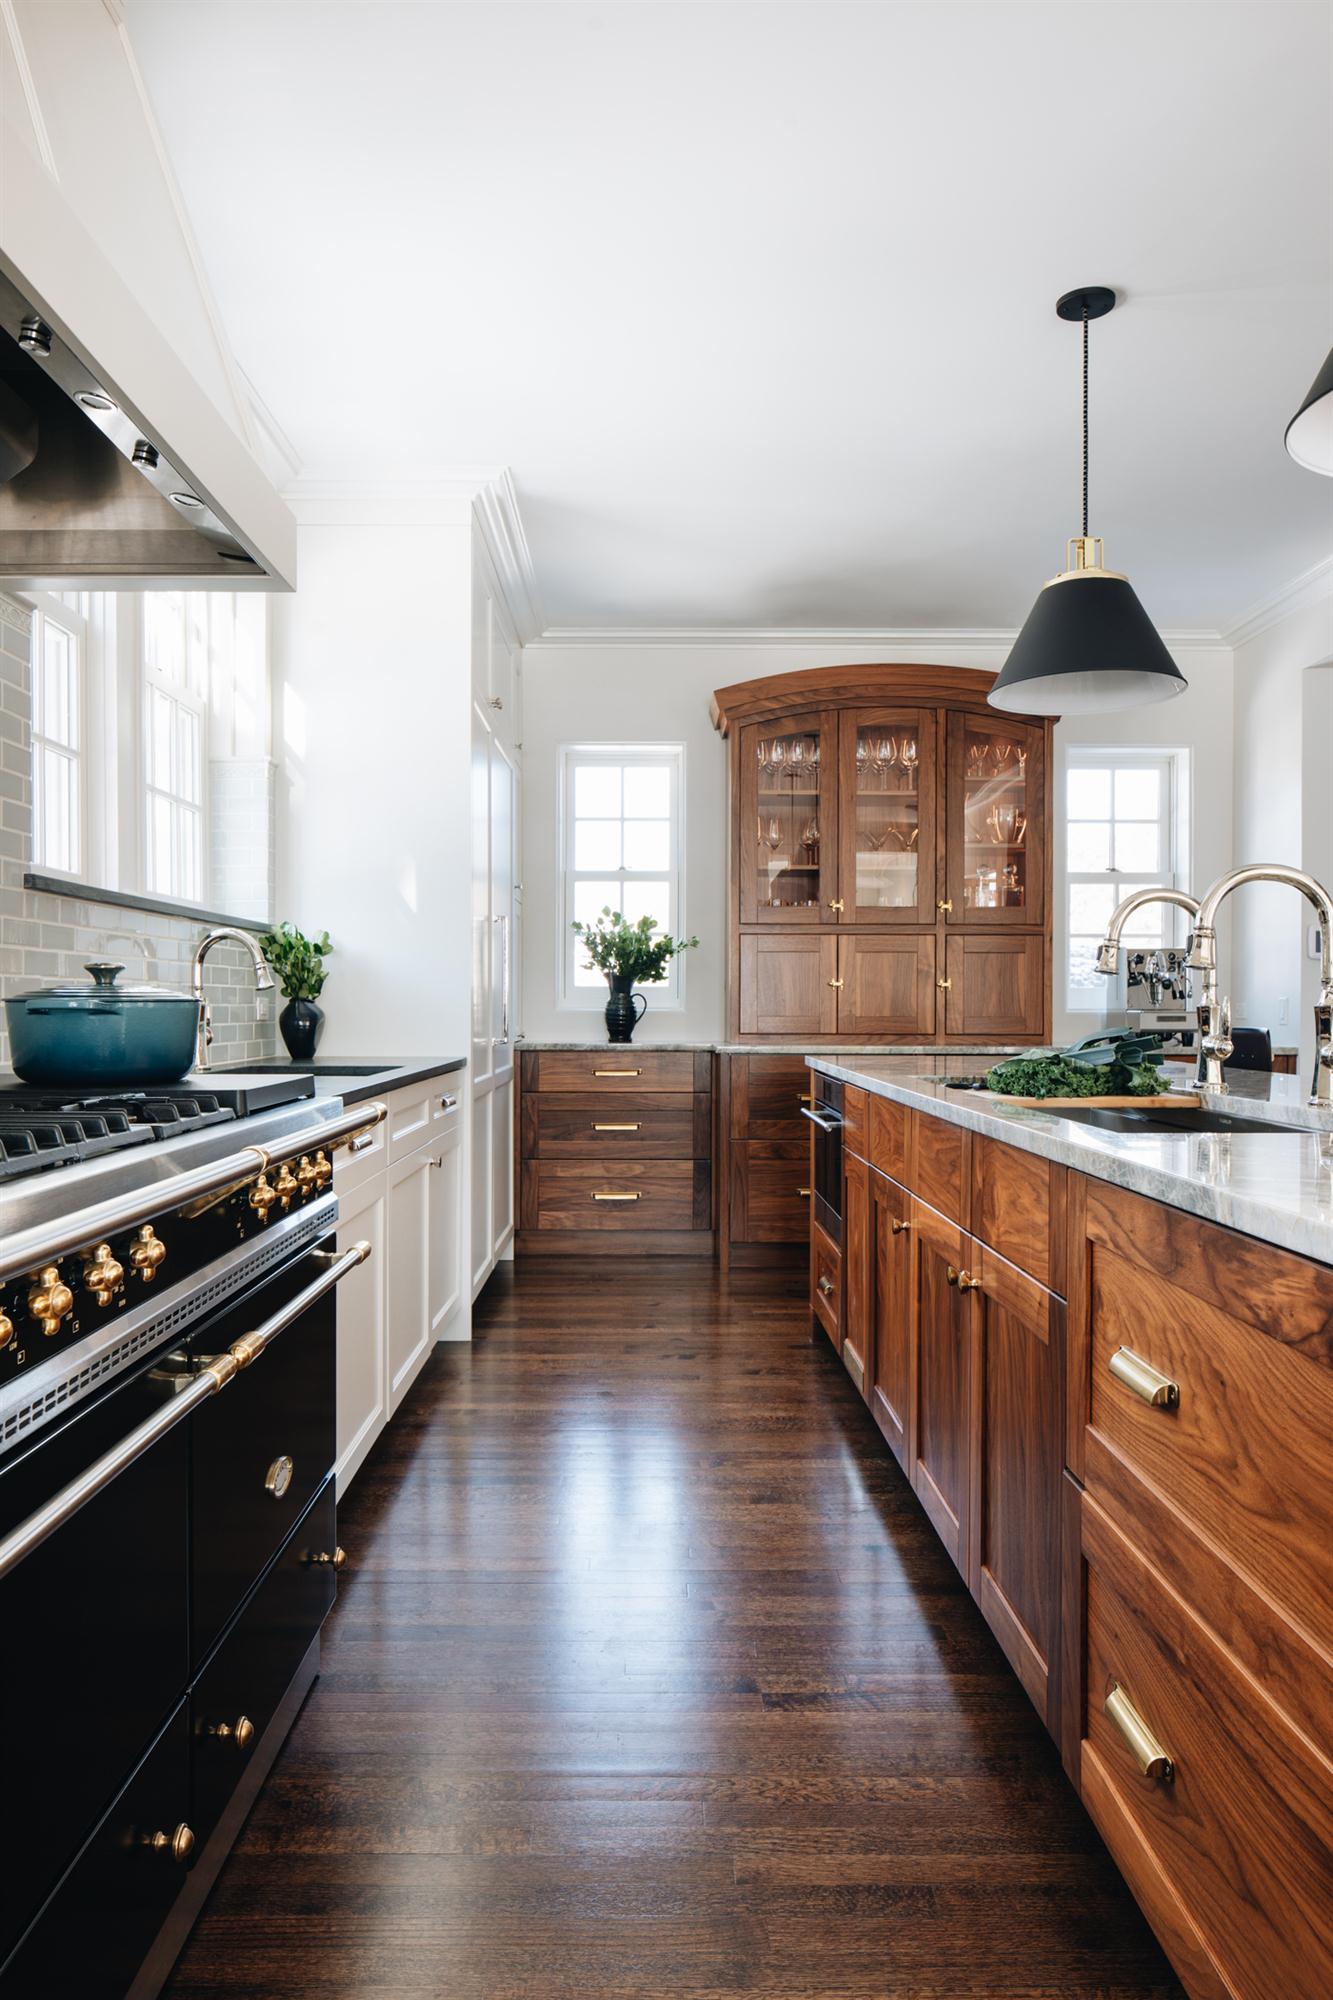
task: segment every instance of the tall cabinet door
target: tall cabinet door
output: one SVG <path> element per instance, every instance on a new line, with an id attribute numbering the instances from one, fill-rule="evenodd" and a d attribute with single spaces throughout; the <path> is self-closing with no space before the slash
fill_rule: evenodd
<path id="1" fill-rule="evenodd" d="M 876 1422 L 905 1473 L 911 1475 L 912 1341 L 912 1262 L 910 1197 L 900 1185 L 878 1171 L 871 1171 L 871 1207 L 870 1248 L 873 1274 L 870 1349 L 867 1359 L 867 1399 Z"/>
<path id="2" fill-rule="evenodd" d="M 936 811 L 937 765 L 935 717 L 928 711 L 886 708 L 851 711 L 840 716 L 839 767 L 839 922 L 880 926 L 936 923 Z"/>
<path id="3" fill-rule="evenodd" d="M 868 1361 L 872 1339 L 874 1270 L 871 1243 L 871 1170 L 864 1160 L 847 1155 L 844 1176 L 844 1231 L 843 1254 L 844 1293 L 841 1356 L 857 1388 L 865 1395 Z"/>
<path id="4" fill-rule="evenodd" d="M 514 896 L 516 871 L 518 776 L 511 754 L 494 736 L 490 742 L 488 818 L 489 838 L 490 1008 L 493 1071 L 498 1078 L 513 1073 L 514 1010 L 516 949 Z"/>
<path id="5" fill-rule="evenodd" d="M 739 732 L 739 882 L 741 923 L 790 928 L 832 922 L 836 914 L 838 717 L 835 711 L 814 711 L 744 726 Z"/>
<path id="6" fill-rule="evenodd" d="M 985 1041 L 1043 1034 L 1047 996 L 1046 942 L 1043 936 L 970 932 L 946 935 L 944 1030 L 949 1036 Z"/>
<path id="7" fill-rule="evenodd" d="M 832 1035 L 838 1031 L 838 939 L 830 935 L 784 935 L 744 934 L 739 940 L 740 1026 L 743 1034 L 789 1035 L 795 1037 Z"/>
<path id="8" fill-rule="evenodd" d="M 474 1091 L 489 1080 L 493 1069 L 494 1044 L 492 1014 L 492 958 L 494 946 L 491 919 L 491 786 L 492 736 L 485 716 L 475 699 L 472 706 L 470 776 L 471 890 L 472 959 L 471 970 L 471 1080 Z"/>
<path id="9" fill-rule="evenodd" d="M 984 928 L 1041 927 L 1046 921 L 1045 851 L 1046 837 L 1045 731 L 1038 725 L 955 712 L 949 713 L 946 752 L 946 892 L 949 922 Z"/>
<path id="10" fill-rule="evenodd" d="M 425 1359 L 432 1341 L 430 1286 L 431 1207 L 437 1154 L 427 1145 L 389 1167 L 387 1189 L 387 1397 L 390 1416 L 397 1409 Z"/>
<path id="11" fill-rule="evenodd" d="M 838 939 L 838 1033 L 877 1037 L 928 1037 L 936 1032 L 936 936 L 932 933 L 867 933 L 842 935 Z"/>
<path id="12" fill-rule="evenodd" d="M 973 1384 L 974 1317 L 957 1285 L 967 1241 L 962 1230 L 919 1201 L 913 1201 L 911 1218 L 915 1340 L 915 1432 L 912 1483 L 943 1544 L 963 1575 L 967 1574 L 971 1463 L 971 1403 Z"/>

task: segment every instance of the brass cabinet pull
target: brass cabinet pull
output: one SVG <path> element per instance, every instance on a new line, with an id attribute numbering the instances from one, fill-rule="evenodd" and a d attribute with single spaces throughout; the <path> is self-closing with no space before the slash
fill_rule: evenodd
<path id="1" fill-rule="evenodd" d="M 636 1132 L 641 1129 L 641 1122 L 627 1123 L 602 1123 L 594 1122 L 591 1127 L 595 1132 Z"/>
<path id="2" fill-rule="evenodd" d="M 909 1229 L 910 1225 L 908 1221 L 900 1218 L 893 1218 L 891 1221 L 891 1233 L 896 1236 L 905 1232 Z"/>
<path id="3" fill-rule="evenodd" d="M 798 1103 L 803 1104 L 813 1103 L 813 1097 L 811 1093 L 798 1093 Z"/>
<path id="4" fill-rule="evenodd" d="M 636 1077 L 642 1074 L 640 1068 L 619 1070 L 595 1069 L 593 1073 L 596 1078 L 615 1078 Z"/>
<path id="5" fill-rule="evenodd" d="M 939 899 L 936 904 L 937 912 L 947 915 L 952 913 L 953 907 L 952 899 Z"/>
<path id="6" fill-rule="evenodd" d="M 1104 1712 L 1121 1735 L 1144 1776 L 1165 1783 L 1172 1783 L 1175 1773 L 1174 1761 L 1154 1736 L 1123 1689 L 1117 1684 L 1113 1684 L 1104 1701 Z"/>
<path id="7" fill-rule="evenodd" d="M 1113 1376 L 1150 1406 L 1174 1410 L 1179 1404 L 1179 1385 L 1129 1349 L 1121 1347 L 1110 1356 L 1108 1366 Z"/>
<path id="8" fill-rule="evenodd" d="M 346 1564 L 346 1553 L 342 1546 L 338 1544 L 332 1552 L 324 1551 L 312 1553 L 307 1559 L 310 1564 L 331 1566 L 335 1571 L 340 1571 Z"/>
<path id="9" fill-rule="evenodd" d="M 951 978 L 946 976 L 938 977 L 936 983 L 938 989 L 944 991 L 951 990 L 952 982 Z"/>
<path id="10" fill-rule="evenodd" d="M 164 1855 L 173 1861 L 182 1864 L 187 1861 L 195 1846 L 195 1834 L 188 1824 L 182 1822 L 177 1825 L 171 1834 L 159 1830 L 146 1838 L 146 1844 L 153 1852 Z"/>
<path id="11" fill-rule="evenodd" d="M 242 1715 L 233 1723 L 205 1724 L 205 1734 L 226 1743 L 230 1743 L 240 1754 L 248 1751 L 255 1739 L 255 1726 L 249 1717 Z"/>
<path id="12" fill-rule="evenodd" d="M 623 1192 L 593 1193 L 590 1198 L 596 1202 L 609 1202 L 613 1203 L 626 1202 L 635 1202 L 642 1198 L 641 1193 L 637 1192 Z"/>
<path id="13" fill-rule="evenodd" d="M 835 1288 L 831 1280 L 822 1273 L 818 1280 L 818 1290 L 826 1297 L 832 1296 Z"/>
<path id="14" fill-rule="evenodd" d="M 798 1196 L 802 1198 L 811 1198 L 812 1191 L 810 1187 L 799 1187 L 797 1191 Z"/>
<path id="15" fill-rule="evenodd" d="M 845 907 L 844 898 L 830 899 L 829 908 L 834 912 L 840 914 L 844 912 Z"/>
<path id="16" fill-rule="evenodd" d="M 833 978 L 828 981 L 829 987 L 836 989 L 842 989 L 845 982 L 840 978 Z"/>
<path id="17" fill-rule="evenodd" d="M 981 1279 L 970 1273 L 965 1269 L 958 1269 L 950 1264 L 946 1268 L 946 1279 L 949 1285 L 956 1286 L 961 1292 L 981 1288 Z"/>

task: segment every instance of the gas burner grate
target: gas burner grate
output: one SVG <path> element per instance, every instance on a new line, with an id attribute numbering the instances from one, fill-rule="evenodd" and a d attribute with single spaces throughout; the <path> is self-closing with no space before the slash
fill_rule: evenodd
<path id="1" fill-rule="evenodd" d="M 175 1137 L 236 1118 L 235 1112 L 212 1093 L 194 1091 L 178 1094 L 142 1091 L 82 1094 L 24 1089 L 0 1090 L 0 1180 L 84 1161 L 110 1152 Z"/>
<path id="2" fill-rule="evenodd" d="M 0 1181 L 54 1167 L 74 1163 L 85 1156 L 77 1144 L 68 1140 L 58 1122 L 48 1120 L 40 1121 L 0 1118 Z"/>

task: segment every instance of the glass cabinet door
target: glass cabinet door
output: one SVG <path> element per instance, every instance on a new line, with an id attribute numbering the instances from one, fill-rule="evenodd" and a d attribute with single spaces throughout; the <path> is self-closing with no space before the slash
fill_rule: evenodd
<path id="1" fill-rule="evenodd" d="M 948 771 L 947 880 L 948 918 L 952 924 L 1038 926 L 1045 918 L 1045 738 L 1041 727 L 956 713 L 949 715 Z"/>
<path id="2" fill-rule="evenodd" d="M 879 925 L 935 923 L 936 745 L 934 716 L 924 711 L 857 709 L 843 714 L 840 759 L 841 864 L 837 894 L 844 904 L 840 921 Z"/>
<path id="3" fill-rule="evenodd" d="M 742 922 L 787 925 L 833 923 L 837 855 L 836 715 L 814 713 L 743 727 L 740 744 L 740 877 Z"/>

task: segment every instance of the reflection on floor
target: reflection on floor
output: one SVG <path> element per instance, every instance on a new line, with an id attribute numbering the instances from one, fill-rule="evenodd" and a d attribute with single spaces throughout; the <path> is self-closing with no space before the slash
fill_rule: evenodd
<path id="1" fill-rule="evenodd" d="M 339 1518 L 348 1557 L 316 1687 L 168 1990 L 180 2000 L 714 2000 L 742 1994 L 767 2000 L 1174 2000 L 1180 1990 L 1067 1783 L 1043 1731 L 824 1339 L 810 1343 L 802 1280 L 749 1272 L 723 1283 L 710 1267 L 608 1257 L 599 1264 L 559 1259 L 500 1272 L 478 1305 L 476 1346 L 440 1349 L 357 1480 Z"/>

